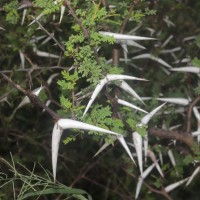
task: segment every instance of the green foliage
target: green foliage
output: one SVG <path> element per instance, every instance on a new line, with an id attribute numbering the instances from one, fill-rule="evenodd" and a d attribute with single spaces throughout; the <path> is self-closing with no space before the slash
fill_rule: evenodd
<path id="1" fill-rule="evenodd" d="M 107 12 L 105 8 L 104 7 L 100 8 L 100 3 L 96 4 L 93 0 L 93 5 L 90 6 L 92 7 L 88 10 L 77 9 L 76 12 L 77 16 L 79 16 L 82 22 L 82 23 L 85 27 L 90 29 L 96 25 L 96 23 L 97 23 L 101 20 L 102 20 L 107 17 Z"/>
<path id="2" fill-rule="evenodd" d="M 80 62 L 80 65 L 78 69 L 78 72 L 84 77 L 90 77 L 87 80 L 88 82 L 96 84 L 99 80 L 101 76 L 101 70 L 102 72 L 101 66 L 98 65 L 92 50 L 90 46 L 88 45 L 81 47 L 80 48 L 79 54 L 76 57 L 76 63 L 78 66 Z"/>
<path id="3" fill-rule="evenodd" d="M 199 34 L 196 38 L 196 42 L 198 47 L 200 48 L 200 36 Z"/>
<path id="4" fill-rule="evenodd" d="M 107 70 L 109 75 L 110 74 L 123 74 L 124 70 L 124 69 L 119 67 L 108 65 Z"/>
<path id="5" fill-rule="evenodd" d="M 60 10 L 60 6 L 62 5 L 63 1 L 64 0 L 47 1 L 49 0 L 36 0 L 33 2 L 35 6 L 43 9 L 43 14 L 50 14 Z"/>
<path id="6" fill-rule="evenodd" d="M 195 89 L 194 87 L 194 91 L 196 95 L 200 95 L 200 85 L 198 85 Z"/>
<path id="7" fill-rule="evenodd" d="M 63 80 L 59 80 L 58 83 L 59 87 L 60 86 L 62 90 L 74 90 L 75 85 L 79 78 L 78 75 L 78 74 L 75 70 L 74 74 L 71 74 L 67 71 L 62 71 Z"/>
<path id="8" fill-rule="evenodd" d="M 73 58 L 75 66 L 78 68 L 78 73 L 83 77 L 87 77 L 87 81 L 91 83 L 97 84 L 101 76 L 102 69 L 104 68 L 105 62 L 102 61 L 104 60 L 99 60 L 100 63 L 98 64 L 95 57 L 94 53 L 94 49 L 95 49 L 102 43 L 107 42 L 111 44 L 113 44 L 114 40 L 113 37 L 105 36 L 102 35 L 96 32 L 91 32 L 90 36 L 90 40 L 89 45 L 88 43 L 82 32 L 75 35 L 71 35 L 68 42 L 66 42 L 66 50 L 65 55 Z"/>
<path id="9" fill-rule="evenodd" d="M 11 1 L 10 3 L 5 4 L 3 8 L 4 8 L 7 13 L 6 14 L 6 20 L 8 23 L 15 24 L 17 23 L 19 19 L 19 15 L 17 11 L 18 6 L 18 2 L 17 0 L 13 0 L 15 1 Z"/>
<path id="10" fill-rule="evenodd" d="M 77 9 L 76 12 L 77 16 L 81 18 L 81 25 L 84 27 L 80 27 L 80 24 L 76 24 L 71 27 L 78 33 L 76 34 L 72 34 L 69 39 L 66 43 L 66 50 L 65 55 L 74 59 L 74 65 L 78 68 L 78 72 L 82 77 L 86 77 L 88 82 L 92 83 L 97 84 L 101 77 L 102 71 L 106 65 L 104 61 L 101 59 L 96 60 L 97 53 L 97 49 L 101 44 L 105 43 L 114 44 L 114 38 L 110 36 L 105 36 L 99 33 L 95 30 L 98 22 L 99 23 L 107 17 L 107 13 L 105 8 L 100 8 L 100 4 L 97 4 L 93 1 L 91 5 L 92 9 L 85 10 L 81 9 Z M 85 31 L 83 28 L 89 31 L 89 38 L 85 35 Z"/>
<path id="11" fill-rule="evenodd" d="M 10 173 L 9 174 L 1 173 L 0 179 L 1 187 L 0 185 L 1 190 L 12 188 L 14 193 L 13 194 L 13 199 L 21 199 L 19 200 L 29 199 L 32 197 L 39 198 L 46 197 L 50 197 L 53 195 L 57 194 L 66 196 L 70 197 L 71 196 L 75 197 L 77 199 L 85 199 L 90 200 L 92 199 L 90 195 L 86 192 L 84 190 L 68 187 L 64 185 L 59 183 L 55 185 L 50 178 L 51 176 L 48 171 L 47 171 L 41 166 L 40 166 L 42 170 L 44 170 L 45 177 L 42 177 L 35 174 L 36 167 L 35 163 L 32 170 L 27 169 L 24 165 L 20 164 L 17 164 L 13 162 L 12 165 L 5 160 L 1 158 L 0 157 L 0 161 L 7 165 L 10 169 Z M 15 193 L 15 187 L 16 183 L 20 186 L 18 193 Z M 7 198 L 12 198 L 9 193 L 8 195 L 7 193 Z M 87 198 L 83 196 L 87 194 Z M 19 171 L 22 169 L 23 173 Z"/>
<path id="12" fill-rule="evenodd" d="M 105 129 L 109 129 L 117 132 L 120 133 L 124 134 L 123 127 L 124 127 L 123 123 L 120 119 L 116 119 L 112 117 L 112 114 L 111 109 L 109 106 L 103 107 L 102 105 L 96 104 L 94 108 L 92 110 L 89 116 L 87 117 L 86 122 L 86 123 L 95 125 L 96 126 L 101 127 Z M 102 133 L 92 132 L 94 131 L 89 131 L 89 134 L 99 135 L 103 135 Z"/>
<path id="13" fill-rule="evenodd" d="M 128 118 L 127 121 L 128 124 L 132 130 L 135 130 L 136 129 L 136 125 L 137 125 L 136 121 L 131 118 Z"/>
<path id="14" fill-rule="evenodd" d="M 76 140 L 76 138 L 74 137 L 66 137 L 63 141 L 63 142 L 65 145 Z"/>
<path id="15" fill-rule="evenodd" d="M 141 22 L 143 17 L 147 16 L 148 15 L 155 15 L 156 13 L 156 11 L 154 10 L 150 10 L 149 8 L 145 8 L 145 11 L 139 10 L 136 11 L 132 13 L 131 18 L 130 19 L 138 23 L 139 22 Z"/>
<path id="16" fill-rule="evenodd" d="M 105 43 L 114 44 L 115 40 L 114 37 L 110 36 L 103 35 L 98 33 L 98 32 L 91 31 L 90 36 L 91 42 L 90 40 L 90 45 L 95 46 L 99 46 L 103 43 Z"/>
<path id="17" fill-rule="evenodd" d="M 196 144 L 195 146 L 194 144 L 193 149 L 194 154 L 192 155 L 186 155 L 183 161 L 183 164 L 186 166 L 191 164 L 191 163 L 200 161 L 200 152 L 198 150 L 199 148 Z"/>
<path id="18" fill-rule="evenodd" d="M 33 6 L 27 7 L 27 14 L 24 16 L 24 8 L 18 9 L 23 2 L 14 1 L 4 2 L 1 11 L 1 22 L 0 33 L 1 37 L 0 58 L 1 72 L 5 73 L 15 82 L 24 88 L 33 89 L 53 73 L 61 72 L 61 76 L 43 91 L 39 97 L 42 101 L 51 100 L 49 107 L 61 117 L 75 119 L 123 134 L 127 143 L 133 143 L 131 133 L 136 131 L 144 138 L 147 134 L 147 127 L 140 124 L 141 117 L 145 115 L 116 103 L 116 96 L 149 111 L 161 104 L 156 97 L 190 97 L 191 99 L 200 94 L 199 79 L 196 74 L 170 72 L 168 69 L 163 70 L 162 65 L 154 60 L 146 59 L 133 60 L 132 57 L 145 53 L 153 54 L 175 67 L 183 66 L 181 62 L 184 58 L 193 58 L 192 65 L 200 67 L 198 55 L 200 44 L 200 36 L 184 39 L 197 33 L 200 22 L 199 3 L 192 1 L 142 1 L 134 1 L 133 12 L 129 13 L 133 0 L 116 1 L 80 0 L 69 1 L 73 12 L 69 9 L 64 1 L 56 1 L 38 0 L 32 1 Z M 17 170 L 18 164 L 9 167 L 9 173 L 3 173 L 8 169 L 1 165 L 2 173 L 0 177 L 1 184 L 0 199 L 13 199 L 14 194 L 16 198 L 38 198 L 42 199 L 53 198 L 90 199 L 89 195 L 84 191 L 66 187 L 58 182 L 52 183 L 50 174 L 46 169 L 50 170 L 51 154 L 50 144 L 53 122 L 46 112 L 42 112 L 40 108 L 34 109 L 31 105 L 17 111 L 12 121 L 9 117 L 22 98 L 22 94 L 15 89 L 4 80 L 0 79 L 0 87 L 1 149 L 2 155 L 9 160 L 9 152 L 15 152 L 14 160 L 31 167 L 35 161 L 43 162 L 45 170 L 39 168 L 29 171 L 25 166 L 19 168 L 22 173 Z M 115 141 L 115 148 L 110 147 L 97 158 L 91 159 L 96 152 L 105 142 L 112 143 L 116 137 L 94 132 L 85 132 L 77 130 L 68 131 L 60 146 L 58 170 L 58 179 L 68 185 L 77 185 L 92 194 L 95 199 L 133 199 L 137 181 L 140 175 L 137 171 L 138 167 L 134 166 L 122 148 Z M 149 147 L 155 154 L 157 160 L 161 151 L 164 163 L 161 167 L 166 179 L 160 178 L 155 168 L 146 179 L 141 191 L 141 198 L 153 200 L 164 197 L 155 195 L 153 188 L 158 190 L 192 174 L 200 159 L 199 147 L 192 148 L 187 146 L 182 142 L 177 141 L 176 146 L 172 145 L 170 139 L 162 140 L 152 135 L 149 139 Z M 124 74 L 132 76 L 146 78 L 149 82 L 127 81 L 134 90 L 142 97 L 152 97 L 153 99 L 145 101 L 145 106 L 117 86 L 120 81 L 109 83 L 105 86 L 94 102 L 88 113 L 82 118 L 83 111 L 95 87 L 106 74 Z M 127 45 L 128 53 L 120 45 L 121 41 L 117 41 L 119 58 L 129 57 L 127 62 L 121 61 L 114 65 L 110 62 L 116 42 L 113 37 L 103 35 L 98 32 L 103 31 L 120 33 L 123 24 L 125 24 L 123 34 L 128 34 L 158 38 L 154 41 L 138 41 L 147 48 L 143 49 Z M 182 106 L 167 103 L 164 109 L 165 113 L 155 116 L 147 126 L 154 127 L 170 129 L 173 125 L 182 124 L 178 129 L 184 131 L 185 113 Z M 192 181 L 191 187 L 186 187 L 183 192 L 179 188 L 168 195 L 174 199 L 183 199 L 181 195 L 186 193 L 194 199 L 200 198 L 196 188 L 199 184 L 198 177 Z M 34 47 L 43 52 L 52 52 L 57 55 L 61 55 L 59 60 L 49 57 L 44 58 L 34 51 Z M 167 153 L 170 147 L 173 151 L 176 163 L 174 168 L 170 162 Z M 42 25 L 45 31 L 36 23 L 28 26 L 33 20 L 32 16 L 36 17 L 41 14 L 45 14 L 38 20 Z M 61 5 L 66 6 L 62 21 L 59 24 Z M 54 36 L 61 45 L 65 45 L 65 52 L 60 51 L 58 44 L 52 39 Z M 192 124 L 191 131 L 195 131 L 197 127 L 196 120 L 192 114 Z M 19 51 L 23 53 L 25 65 L 23 70 Z M 180 51 L 170 53 L 164 51 L 180 47 Z M 144 165 L 145 169 L 152 163 L 149 157 Z M 136 153 L 133 147 L 128 145 L 131 152 Z M 21 23 L 23 16 L 25 20 L 23 26 Z M 109 2 L 110 8 L 103 4 Z M 146 189 L 146 183 L 150 186 Z M 172 40 L 167 40 L 172 36 Z M 126 41 L 122 41 L 125 46 Z M 185 111 L 188 106 L 184 106 Z"/>
<path id="19" fill-rule="evenodd" d="M 66 98 L 62 95 L 60 98 L 60 102 L 64 109 L 67 110 L 71 108 L 72 108 L 72 104 L 68 98 Z"/>
<path id="20" fill-rule="evenodd" d="M 163 184 L 163 179 L 159 178 L 155 176 L 153 176 L 154 180 L 153 183 L 156 188 L 160 188 Z"/>
<path id="21" fill-rule="evenodd" d="M 82 44 L 80 43 L 84 42 L 84 36 L 81 34 L 77 34 L 79 35 L 72 35 L 69 39 L 69 40 L 66 44 L 67 51 L 66 51 L 65 55 L 70 57 L 74 58 L 74 63 L 75 65 L 78 69 L 78 73 L 79 73 L 84 77 L 90 77 L 86 80 L 94 83 L 98 82 L 100 74 L 101 74 L 101 67 L 98 65 L 96 60 L 91 46 L 86 44 L 87 45 L 82 46 L 78 49 L 76 46 Z"/>

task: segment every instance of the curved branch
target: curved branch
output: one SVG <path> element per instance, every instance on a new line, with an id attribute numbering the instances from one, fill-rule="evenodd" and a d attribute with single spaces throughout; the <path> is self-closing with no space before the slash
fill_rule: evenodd
<path id="1" fill-rule="evenodd" d="M 131 5 L 130 6 L 129 11 L 127 16 L 124 20 L 122 24 L 120 29 L 120 33 L 123 33 L 128 22 L 132 12 L 133 12 L 134 8 L 134 7 L 138 2 L 137 1 L 133 1 Z"/>
<path id="2" fill-rule="evenodd" d="M 54 35 L 48 32 L 47 29 L 46 30 L 43 26 L 35 17 L 31 16 L 43 31 L 54 41 L 63 52 L 65 52 L 65 49 L 58 41 L 54 36 Z"/>
<path id="3" fill-rule="evenodd" d="M 158 190 L 152 187 L 144 181 L 143 180 L 143 184 L 151 191 L 155 193 L 159 194 L 163 196 L 168 200 L 172 200 L 172 199 L 165 190 Z"/>
<path id="4" fill-rule="evenodd" d="M 70 3 L 68 0 L 65 0 L 63 5 L 68 7 L 68 8 L 70 12 L 70 13 L 76 21 L 82 30 L 83 32 L 83 34 L 86 39 L 90 39 L 90 35 L 89 30 L 87 30 L 84 26 L 82 22 L 78 17 L 75 12 Z M 95 58 L 98 64 L 100 64 L 100 61 L 98 55 L 97 49 L 94 47 L 92 47 L 92 49 L 94 53 Z"/>
<path id="5" fill-rule="evenodd" d="M 137 1 L 133 1 L 131 5 L 130 6 L 129 11 L 127 16 L 122 23 L 121 27 L 119 31 L 122 35 L 128 22 L 131 14 L 133 11 L 135 4 L 137 4 Z M 113 54 L 112 58 L 113 56 L 112 60 L 113 58 L 113 65 L 114 65 L 118 66 L 119 64 L 119 53 L 120 45 L 118 44 L 114 44 L 113 49 L 112 56 Z"/>
<path id="6" fill-rule="evenodd" d="M 193 108 L 199 101 L 200 103 L 200 96 L 198 96 L 189 104 L 186 118 L 186 132 L 189 133 L 191 132 L 191 126 L 192 114 Z"/>
<path id="7" fill-rule="evenodd" d="M 81 28 L 85 37 L 85 38 L 89 38 L 89 33 L 87 29 L 83 26 L 82 22 L 77 16 L 74 10 L 71 5 L 71 3 L 67 0 L 64 1 L 64 6 L 67 6 L 70 11 L 70 13 L 76 21 Z"/>
<path id="8" fill-rule="evenodd" d="M 148 129 L 149 135 L 150 135 L 158 137 L 161 139 L 171 139 L 180 141 L 184 143 L 189 147 L 191 148 L 193 146 L 194 142 L 192 135 L 186 132 L 180 132 L 175 130 L 175 131 L 164 130 L 156 128 L 150 128 Z"/>
<path id="9" fill-rule="evenodd" d="M 10 79 L 9 77 L 4 74 L 0 72 L 0 73 L 3 78 L 4 79 L 11 84 L 22 93 L 26 96 L 28 96 L 28 97 L 33 104 L 42 108 L 46 110 L 56 122 L 60 118 L 59 115 L 58 115 L 52 110 L 44 104 L 41 101 L 37 96 L 28 91 L 23 88 L 18 84 L 17 84 Z"/>

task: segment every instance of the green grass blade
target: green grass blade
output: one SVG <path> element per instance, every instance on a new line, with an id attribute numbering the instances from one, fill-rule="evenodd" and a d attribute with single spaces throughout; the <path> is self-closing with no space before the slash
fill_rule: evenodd
<path id="1" fill-rule="evenodd" d="M 30 192 L 24 195 L 21 199 L 22 200 L 35 196 L 43 195 L 56 194 L 68 194 L 79 195 L 83 195 L 85 194 L 89 197 L 86 199 L 91 200 L 92 200 L 91 196 L 85 191 L 80 189 L 72 188 L 58 188 L 54 187 L 56 188 L 51 188 L 42 190 L 40 191 L 36 191 Z"/>

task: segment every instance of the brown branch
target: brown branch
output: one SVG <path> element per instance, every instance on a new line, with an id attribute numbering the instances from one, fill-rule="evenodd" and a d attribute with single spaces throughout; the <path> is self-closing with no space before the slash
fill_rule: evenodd
<path id="1" fill-rule="evenodd" d="M 159 194 L 163 196 L 168 200 L 173 200 L 164 189 L 162 190 L 158 190 L 152 187 L 144 181 L 143 180 L 143 184 L 151 191 L 155 193 Z"/>
<path id="2" fill-rule="evenodd" d="M 113 45 L 112 56 L 112 64 L 118 66 L 119 66 L 119 55 L 120 45 L 116 43 Z M 109 10 L 109 5 L 107 0 L 102 0 L 102 3 L 104 7 L 105 7 L 108 12 Z M 108 26 L 107 31 L 111 32 L 110 28 Z"/>
<path id="3" fill-rule="evenodd" d="M 200 96 L 198 96 L 189 104 L 186 118 L 186 132 L 189 133 L 191 132 L 191 128 L 192 114 L 193 108 L 200 100 Z"/>
<path id="4" fill-rule="evenodd" d="M 118 66 L 119 64 L 119 53 L 120 45 L 118 44 L 114 44 L 113 49 L 112 55 L 113 57 L 112 56 L 113 64 L 114 65 Z"/>
<path id="5" fill-rule="evenodd" d="M 130 6 L 129 11 L 127 16 L 124 20 L 122 24 L 120 29 L 120 33 L 123 33 L 128 22 L 132 12 L 133 12 L 134 7 L 137 2 L 138 1 L 133 1 L 131 5 Z"/>
<path id="6" fill-rule="evenodd" d="M 105 7 L 107 12 L 110 11 L 109 5 L 107 0 L 102 0 L 102 3 L 104 7 Z"/>
<path id="7" fill-rule="evenodd" d="M 128 22 L 131 14 L 133 11 L 134 7 L 137 2 L 138 1 L 133 1 L 131 5 L 130 6 L 129 11 L 127 16 L 122 23 L 121 27 L 119 32 L 122 34 L 123 33 Z M 118 67 L 119 63 L 119 53 L 120 45 L 118 44 L 114 44 L 112 55 L 113 63 L 113 65 L 117 65 Z"/>
<path id="8" fill-rule="evenodd" d="M 192 135 L 186 132 L 180 132 L 175 130 L 175 131 L 164 130 L 156 128 L 149 128 L 148 133 L 149 131 L 149 135 L 155 136 L 160 138 L 161 139 L 171 139 L 180 141 L 184 143 L 191 148 L 193 146 L 194 142 Z"/>
<path id="9" fill-rule="evenodd" d="M 88 30 L 83 26 L 82 22 L 77 16 L 74 10 L 71 6 L 70 2 L 67 0 L 65 0 L 63 5 L 68 7 L 68 8 L 70 11 L 70 13 L 74 18 L 78 24 L 81 28 L 83 32 L 83 34 L 86 39 L 90 39 L 90 35 Z M 99 59 L 97 49 L 96 51 L 95 47 L 92 47 L 92 49 L 94 53 L 95 58 L 97 62 L 97 64 L 100 64 L 100 60 Z"/>
<path id="10" fill-rule="evenodd" d="M 159 194 L 163 196 L 168 200 L 172 200 L 172 199 L 167 193 L 163 188 L 163 190 L 159 190 L 154 188 L 148 184 L 148 183 L 143 180 L 143 184 L 152 192 Z M 138 177 L 132 173 L 129 172 L 125 169 L 123 169 L 127 174 L 135 179 L 138 179 Z"/>
<path id="11" fill-rule="evenodd" d="M 58 41 L 54 36 L 54 35 L 48 32 L 42 25 L 35 17 L 31 16 L 34 20 L 45 33 L 54 41 L 63 52 L 65 52 L 65 49 L 64 48 Z"/>
<path id="12" fill-rule="evenodd" d="M 70 2 L 67 0 L 64 1 L 64 6 L 67 6 L 70 11 L 70 13 L 74 18 L 81 28 L 85 37 L 88 38 L 89 38 L 89 33 L 87 29 L 83 26 L 82 22 L 77 16 L 74 10 L 71 6 Z"/>
<path id="13" fill-rule="evenodd" d="M 44 104 L 41 101 L 37 96 L 28 91 L 24 89 L 18 84 L 17 84 L 10 79 L 9 77 L 4 74 L 0 72 L 1 76 L 8 82 L 12 85 L 22 93 L 27 96 L 28 96 L 28 97 L 33 104 L 42 108 L 46 110 L 52 118 L 56 121 L 58 121 L 60 117 L 52 110 Z"/>
<path id="14" fill-rule="evenodd" d="M 99 187 L 103 188 L 105 190 L 109 190 L 109 192 L 111 192 L 120 196 L 121 198 L 119 199 L 126 199 L 131 200 L 134 198 L 125 195 L 121 192 L 119 190 L 119 192 L 114 188 L 115 189 L 109 188 L 107 186 L 95 181 L 94 179 L 90 179 L 89 177 L 85 176 L 83 176 L 84 179 L 92 183 L 93 184 L 97 185 Z"/>

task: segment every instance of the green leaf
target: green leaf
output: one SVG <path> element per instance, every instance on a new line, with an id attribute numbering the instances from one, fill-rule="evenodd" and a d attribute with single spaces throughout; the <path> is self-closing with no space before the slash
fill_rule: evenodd
<path id="1" fill-rule="evenodd" d="M 70 109 L 72 106 L 72 104 L 69 99 L 65 98 L 62 94 L 60 98 L 61 105 L 62 105 L 64 109 Z"/>
<path id="2" fill-rule="evenodd" d="M 6 21 L 12 24 L 16 24 L 18 22 L 19 18 L 18 11 L 17 13 L 18 2 L 19 1 L 15 0 L 7 4 L 6 3 L 4 7 L 3 7 L 7 13 L 6 16 Z"/>
<path id="3" fill-rule="evenodd" d="M 199 60 L 196 56 L 192 61 L 192 65 L 193 65 L 200 68 L 200 58 Z"/>
<path id="4" fill-rule="evenodd" d="M 127 121 L 128 125 L 130 126 L 132 130 L 135 130 L 136 128 L 136 121 L 131 118 L 128 118 Z"/>
<path id="5" fill-rule="evenodd" d="M 63 142 L 65 145 L 76 140 L 76 138 L 74 137 L 66 137 L 63 141 Z"/>
<path id="6" fill-rule="evenodd" d="M 136 125 L 136 130 L 143 138 L 147 133 L 147 126 L 145 125 L 143 125 L 139 124 L 141 125 Z"/>
<path id="7" fill-rule="evenodd" d="M 35 7 L 44 8 L 43 13 L 46 14 L 50 14 L 60 10 L 60 8 L 62 1 L 58 2 L 57 0 L 57 3 L 54 3 L 54 1 L 44 0 L 36 0 L 33 2 Z"/>
<path id="8" fill-rule="evenodd" d="M 194 159 L 191 155 L 187 155 L 183 160 L 183 162 L 187 165 L 192 163 Z"/>

